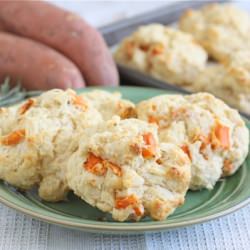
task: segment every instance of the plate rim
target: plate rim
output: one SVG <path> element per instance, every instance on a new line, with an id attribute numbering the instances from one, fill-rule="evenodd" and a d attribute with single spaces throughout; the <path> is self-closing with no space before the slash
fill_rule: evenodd
<path id="1" fill-rule="evenodd" d="M 65 227 L 75 229 L 92 232 L 97 232 L 103 229 L 108 233 L 112 232 L 116 234 L 124 232 L 130 233 L 134 233 L 136 232 L 141 233 L 149 231 L 158 231 L 175 229 L 202 223 L 221 217 L 225 216 L 238 210 L 250 204 L 250 197 L 243 201 L 225 210 L 201 218 L 193 219 L 190 221 L 178 222 L 170 224 L 140 225 L 131 224 L 131 226 L 124 227 L 124 224 L 121 223 L 121 226 L 117 225 L 106 225 L 108 224 L 102 225 L 100 221 L 98 224 L 90 224 L 77 222 L 67 221 L 61 221 L 50 216 L 42 215 L 32 210 L 17 206 L 15 203 L 8 201 L 0 195 L 0 202 L 8 207 L 13 209 L 24 214 L 43 221 Z"/>
<path id="2" fill-rule="evenodd" d="M 27 208 L 20 206 L 15 202 L 8 200 L 4 195 L 0 194 L 0 202 L 8 207 L 13 209 L 24 214 L 32 217 L 49 223 L 54 224 L 68 228 L 76 229 L 85 231 L 90 232 L 99 232 L 103 229 L 102 233 L 111 233 L 115 234 L 124 233 L 141 233 L 151 231 L 159 231 L 168 230 L 190 226 L 196 224 L 205 222 L 227 215 L 236 211 L 250 204 L 250 196 L 243 200 L 229 207 L 222 211 L 215 212 L 214 214 L 205 215 L 200 218 L 196 218 L 179 222 L 174 222 L 170 224 L 145 224 L 141 224 L 137 225 L 133 223 L 131 225 L 122 223 L 110 224 L 94 221 L 93 220 L 94 224 L 90 223 L 85 219 L 83 219 L 83 222 L 70 221 L 66 220 L 61 220 L 50 215 L 41 214 L 33 209 Z M 173 93 L 182 94 L 177 91 L 167 90 L 157 88 L 149 87 L 124 86 L 112 87 L 102 87 L 98 86 L 96 87 L 88 87 L 76 90 L 78 92 L 85 92 L 89 90 L 98 89 L 105 90 L 114 90 L 119 91 L 119 89 L 144 89 L 158 91 L 164 93 Z M 245 121 L 250 124 L 250 121 L 243 116 Z"/>

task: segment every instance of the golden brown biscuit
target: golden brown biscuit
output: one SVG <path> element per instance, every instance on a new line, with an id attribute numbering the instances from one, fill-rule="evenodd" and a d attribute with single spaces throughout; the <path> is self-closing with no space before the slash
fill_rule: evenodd
<path id="1" fill-rule="evenodd" d="M 250 52 L 240 51 L 231 55 L 227 61 L 223 65 L 217 64 L 210 65 L 202 72 L 200 74 L 194 82 L 194 83 L 190 88 L 191 91 L 206 91 L 211 93 L 220 98 L 233 107 L 238 109 L 238 110 L 250 115 L 250 56 Z"/>
<path id="2" fill-rule="evenodd" d="M 250 19 L 248 14 L 242 10 L 238 9 L 236 6 L 229 4 L 211 4 L 205 6 L 199 10 L 189 10 L 184 13 L 180 19 L 179 24 L 179 28 L 183 31 L 187 32 L 193 35 L 196 40 L 207 50 L 210 56 L 218 60 L 223 61 L 227 59 L 230 55 L 237 51 L 242 50 L 249 50 L 250 46 L 249 31 L 250 33 Z"/>
<path id="3" fill-rule="evenodd" d="M 79 148 L 77 152 L 73 154 L 68 163 L 67 176 L 68 184 L 75 194 L 79 196 L 91 205 L 97 207 L 101 210 L 112 214 L 113 219 L 120 221 L 132 219 L 138 220 L 147 214 L 156 220 L 163 220 L 184 202 L 184 197 L 189 185 L 190 177 L 190 163 L 188 157 L 183 153 L 181 149 L 172 144 L 159 144 L 158 139 L 156 126 L 147 123 L 136 119 L 129 119 L 121 120 L 116 116 L 112 120 L 108 121 L 103 131 L 99 131 L 89 139 L 89 143 L 83 140 L 79 141 Z"/>
<path id="4" fill-rule="evenodd" d="M 39 194 L 42 199 L 50 201 L 56 201 L 64 199 L 68 191 L 68 186 L 65 179 L 65 166 L 69 157 L 77 148 L 78 142 L 78 138 L 81 132 L 90 127 L 93 127 L 102 121 L 101 115 L 93 108 L 88 106 L 82 97 L 77 96 L 73 90 L 52 90 L 42 94 L 39 98 L 30 99 L 19 106 L 16 112 L 16 119 L 10 131 L 2 135 L 0 139 L 0 178 L 10 183 L 19 188 L 28 189 L 37 184 L 39 187 Z"/>
<path id="5" fill-rule="evenodd" d="M 205 188 L 212 189 L 215 184 L 222 175 L 232 175 L 240 166 L 248 154 L 249 133 L 243 121 L 236 110 L 231 109 L 221 101 L 211 95 L 203 93 L 187 96 L 175 95 L 164 95 L 155 97 L 149 100 L 144 101 L 138 104 L 137 108 L 138 118 L 158 125 L 159 138 L 163 142 L 170 142 L 179 145 L 190 158 L 192 163 L 191 168 L 192 176 L 190 188 L 195 189 Z"/>
<path id="6" fill-rule="evenodd" d="M 124 39 L 118 48 L 114 55 L 117 62 L 141 71 L 167 82 L 178 85 L 190 85 L 197 75 L 205 66 L 207 55 L 205 51 L 199 45 L 195 43 L 193 39 L 190 35 L 172 28 L 164 26 L 160 24 L 152 24 L 145 26 L 139 27 L 132 35 Z"/>

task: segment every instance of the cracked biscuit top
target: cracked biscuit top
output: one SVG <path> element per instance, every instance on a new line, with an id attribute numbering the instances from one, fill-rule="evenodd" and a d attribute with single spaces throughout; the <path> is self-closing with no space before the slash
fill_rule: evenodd
<path id="1" fill-rule="evenodd" d="M 190 161 L 184 152 L 179 148 L 173 144 L 159 143 L 158 139 L 156 126 L 136 119 L 129 119 L 121 120 L 115 116 L 113 119 L 107 122 L 104 129 L 98 132 L 90 138 L 89 143 L 80 140 L 79 150 L 73 154 L 68 163 L 67 173 L 67 177 L 70 188 L 80 197 L 91 205 L 97 207 L 102 211 L 111 213 L 113 218 L 119 221 L 123 221 L 131 219 L 138 220 L 144 216 L 148 215 L 157 220 L 163 220 L 184 202 L 184 197 L 189 185 L 190 177 Z"/>
<path id="2" fill-rule="evenodd" d="M 236 110 L 230 108 L 218 99 L 209 94 L 203 93 L 199 93 L 188 96 L 174 95 L 164 95 L 155 97 L 149 100 L 143 101 L 137 105 L 138 118 L 158 125 L 158 130 L 160 141 L 165 142 L 172 142 L 180 146 L 189 157 L 191 161 L 191 168 L 192 176 L 190 188 L 195 189 L 205 188 L 212 189 L 221 176 L 225 176 L 233 174 L 240 166 L 246 157 L 248 152 L 249 134 L 244 122 Z"/>
<path id="3" fill-rule="evenodd" d="M 204 68 L 207 58 L 207 54 L 203 48 L 195 42 L 193 38 L 188 34 L 170 27 L 159 24 L 153 24 L 145 26 L 139 27 L 133 34 L 123 40 L 116 51 L 114 55 L 115 58 L 118 63 L 123 64 L 136 69 L 173 84 L 180 85 L 187 85 L 192 83 L 198 72 Z"/>
<path id="4" fill-rule="evenodd" d="M 239 50 L 249 50 L 250 46 L 249 31 L 250 33 L 250 19 L 248 14 L 244 11 L 239 9 L 235 6 L 230 4 L 218 4 L 213 4 L 207 5 L 202 8 L 198 10 L 189 10 L 184 13 L 180 19 L 179 24 L 180 29 L 193 35 L 196 40 L 207 50 L 210 56 L 218 60 L 222 61 L 227 60 L 228 56 Z"/>

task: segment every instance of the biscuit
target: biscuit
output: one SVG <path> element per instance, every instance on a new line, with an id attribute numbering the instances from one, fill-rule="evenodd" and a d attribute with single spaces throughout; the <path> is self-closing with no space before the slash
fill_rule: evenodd
<path id="1" fill-rule="evenodd" d="M 197 75 L 205 66 L 207 58 L 207 54 L 203 48 L 194 42 L 192 36 L 176 29 L 164 26 L 160 24 L 153 24 L 140 27 L 132 35 L 124 39 L 114 54 L 115 60 L 119 63 L 151 75 L 162 80 L 173 84 L 185 86 L 191 84 Z"/>
<path id="2" fill-rule="evenodd" d="M 135 110 L 135 106 L 131 101 L 127 100 L 121 98 L 121 94 L 119 92 L 111 93 L 101 90 L 95 90 L 93 91 L 92 91 L 80 94 L 80 96 L 84 97 L 84 99 L 90 103 L 95 109 L 99 111 L 105 121 L 110 119 L 114 116 L 116 115 L 121 117 L 122 119 L 131 118 L 135 117 L 136 113 Z"/>
<path id="3" fill-rule="evenodd" d="M 250 73 L 249 75 L 250 67 L 250 52 L 239 51 L 231 55 L 227 61 L 223 65 L 217 64 L 209 65 L 197 78 L 194 83 L 190 88 L 191 91 L 204 91 L 209 92 L 220 98 L 233 107 L 238 109 L 240 111 L 250 115 Z"/>
<path id="4" fill-rule="evenodd" d="M 229 129 L 230 140 L 229 141 L 230 145 L 223 153 L 224 162 L 223 163 L 223 176 L 228 176 L 234 174 L 238 169 L 244 161 L 247 156 L 249 149 L 249 132 L 246 126 L 244 121 L 239 114 L 237 110 L 233 109 L 228 106 L 222 101 L 209 94 L 205 93 L 199 93 L 187 97 L 188 101 L 195 105 L 197 105 L 206 110 L 210 112 L 215 117 L 217 122 L 220 121 L 221 123 L 226 125 Z M 220 131 L 215 131 L 215 136 L 218 137 L 218 132 Z"/>
<path id="5" fill-rule="evenodd" d="M 179 28 L 183 31 L 187 32 L 193 35 L 196 40 L 206 49 L 210 56 L 217 60 L 222 61 L 226 60 L 230 55 L 237 51 L 242 50 L 248 50 L 250 47 L 250 40 L 248 35 L 250 30 L 250 19 L 248 14 L 244 11 L 239 9 L 233 5 L 229 4 L 211 4 L 206 6 L 205 6 L 199 10 L 189 10 L 184 13 L 180 19 L 179 24 Z"/>
<path id="6" fill-rule="evenodd" d="M 98 208 L 103 211 L 111 213 L 114 220 L 120 221 L 131 220 L 140 220 L 143 216 L 148 215 L 157 220 L 163 220 L 184 202 L 184 197 L 189 185 L 190 177 L 190 162 L 187 156 L 176 146 L 172 144 L 158 144 L 157 127 L 136 119 L 129 119 L 121 120 L 117 117 L 113 117 L 113 119 L 107 122 L 102 131 L 97 132 L 89 139 L 89 143 L 83 140 L 79 140 L 80 144 L 77 152 L 73 154 L 68 162 L 67 173 L 67 178 L 69 186 L 73 191 L 85 201 L 91 205 Z"/>
<path id="7" fill-rule="evenodd" d="M 9 131 L 6 131 L 7 133 L 1 135 L 0 144 L 0 178 L 17 187 L 23 189 L 28 189 L 40 182 L 40 176 L 39 172 L 41 168 L 41 163 L 39 153 L 37 149 L 37 141 L 43 137 L 43 134 L 39 134 L 39 132 L 44 123 L 45 119 L 37 120 L 26 118 L 17 111 L 16 114 L 18 117 L 14 123 Z M 36 116 L 42 115 L 41 112 L 37 111 Z M 36 133 L 36 137 L 34 136 Z"/>
<path id="8" fill-rule="evenodd" d="M 43 158 L 41 172 L 42 180 L 39 187 L 39 194 L 43 199 L 51 201 L 56 201 L 64 199 L 69 189 L 65 177 L 65 168 L 69 157 L 77 149 L 79 135 L 83 130 L 96 125 L 103 121 L 98 111 L 93 108 L 88 106 L 82 97 L 77 96 L 75 92 L 69 90 L 67 91 L 51 92 L 43 97 L 41 97 L 40 105 L 46 108 L 50 113 L 51 117 L 55 118 L 57 126 L 54 131 L 55 133 L 51 142 L 53 143 L 52 152 L 46 153 Z"/>
<path id="9" fill-rule="evenodd" d="M 65 179 L 65 168 L 68 157 L 77 147 L 79 134 L 86 128 L 95 126 L 102 121 L 101 115 L 95 109 L 88 106 L 82 97 L 77 96 L 75 92 L 71 90 L 64 91 L 62 90 L 51 90 L 34 99 L 29 99 L 18 108 L 16 123 L 13 130 L 8 134 L 1 137 L 0 156 L 1 161 L 0 166 L 0 178 L 10 183 L 19 188 L 28 189 L 37 184 L 39 187 L 39 196 L 43 199 L 49 201 L 56 201 L 64 199 L 68 191 L 68 186 Z"/>
<path id="10" fill-rule="evenodd" d="M 158 125 L 158 130 L 160 141 L 174 143 L 182 148 L 187 154 L 191 161 L 191 171 L 192 175 L 190 189 L 199 189 L 203 188 L 212 189 L 221 176 L 225 176 L 233 174 L 240 166 L 246 157 L 248 152 L 249 134 L 244 122 L 241 118 L 237 111 L 230 108 L 221 101 L 209 94 L 203 93 L 188 96 L 174 95 L 164 95 L 155 97 L 149 100 L 144 101 L 138 104 L 137 109 L 138 118 Z"/>

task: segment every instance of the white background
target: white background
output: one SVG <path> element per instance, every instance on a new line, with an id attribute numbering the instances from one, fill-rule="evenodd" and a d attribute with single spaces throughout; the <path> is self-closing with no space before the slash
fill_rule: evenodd
<path id="1" fill-rule="evenodd" d="M 170 0 L 168 1 L 61 1 L 49 0 L 59 6 L 75 12 L 79 14 L 87 20 L 88 22 L 97 27 L 100 27 L 104 25 L 109 24 L 116 21 L 127 18 L 162 7 L 177 1 Z M 250 11 L 250 1 L 233 1 L 239 6 Z"/>

